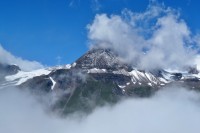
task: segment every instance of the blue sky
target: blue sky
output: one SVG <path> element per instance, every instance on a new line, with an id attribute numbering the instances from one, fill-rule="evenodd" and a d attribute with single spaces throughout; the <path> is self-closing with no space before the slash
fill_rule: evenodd
<path id="1" fill-rule="evenodd" d="M 65 64 L 70 63 L 74 61 L 88 50 L 88 46 L 87 31 L 86 26 L 93 21 L 96 14 L 100 13 L 115 14 L 119 14 L 125 8 L 138 12 L 145 10 L 149 3 L 149 0 L 0 0 L 0 42 L 2 46 L 13 54 L 20 57 L 30 60 L 35 60 L 40 62 L 43 64 L 50 66 L 59 64 L 58 57 L 60 57 L 60 63 Z M 181 0 L 177 1 L 171 0 L 158 0 L 158 2 L 164 2 L 165 5 L 180 10 L 181 16 L 186 22 L 194 33 L 200 33 L 200 19 L 199 10 L 200 1 L 196 0 Z"/>

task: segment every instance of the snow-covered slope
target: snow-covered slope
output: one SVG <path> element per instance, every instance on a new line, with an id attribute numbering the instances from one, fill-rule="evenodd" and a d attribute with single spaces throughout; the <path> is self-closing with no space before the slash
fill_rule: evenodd
<path id="1" fill-rule="evenodd" d="M 5 77 L 6 81 L 11 82 L 15 82 L 15 85 L 19 85 L 27 81 L 27 80 L 37 76 L 46 75 L 47 75 L 52 71 L 45 69 L 38 69 L 40 70 L 36 70 L 29 72 L 19 71 L 17 74 L 8 76 Z"/>
<path id="2" fill-rule="evenodd" d="M 60 69 L 70 69 L 72 65 L 68 64 L 67 65 L 51 67 L 46 68 L 42 69 L 40 69 L 32 71 L 28 71 L 28 72 L 20 70 L 14 74 L 5 76 L 3 81 L 0 84 L 0 88 L 3 88 L 11 86 L 18 86 L 22 84 L 23 83 L 24 83 L 30 79 L 34 78 L 35 77 L 43 76 L 44 75 L 48 75 L 52 72 Z M 55 81 L 51 78 L 51 80 L 53 84 L 52 89 L 53 89 L 55 85 Z"/>

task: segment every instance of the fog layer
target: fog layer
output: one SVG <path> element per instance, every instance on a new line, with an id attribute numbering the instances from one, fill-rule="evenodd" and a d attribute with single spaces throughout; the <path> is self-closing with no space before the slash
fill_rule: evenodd
<path id="1" fill-rule="evenodd" d="M 41 105 L 28 93 L 18 91 L 14 88 L 7 89 L 1 90 L 0 95 L 0 103 L 1 107 L 0 112 L 0 132 L 5 133 L 74 133 L 112 133 L 110 132 L 121 133 L 123 132 L 130 133 L 197 133 L 200 129 L 199 122 L 200 124 L 200 97 L 199 93 L 180 88 L 165 88 L 164 90 L 160 91 L 154 96 L 151 98 L 142 98 L 144 99 L 136 98 L 122 101 L 113 107 L 107 106 L 97 109 L 89 115 L 82 118 L 74 117 L 78 114 L 62 119 L 52 115 L 50 115 L 44 111 Z"/>

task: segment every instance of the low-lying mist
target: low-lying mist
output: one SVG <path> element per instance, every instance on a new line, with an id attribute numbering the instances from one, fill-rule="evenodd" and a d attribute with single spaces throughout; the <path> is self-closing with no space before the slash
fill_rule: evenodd
<path id="1" fill-rule="evenodd" d="M 182 88 L 173 87 L 169 88 L 166 88 L 157 92 L 153 97 L 149 98 L 134 98 L 125 100 L 121 102 L 114 106 L 106 106 L 99 108 L 95 109 L 92 113 L 87 116 L 79 118 L 79 114 L 74 114 L 65 118 L 60 118 L 46 112 L 44 110 L 41 104 L 29 93 L 20 91 L 15 88 L 8 88 L 0 91 L 0 132 L 3 133 L 81 133 L 123 133 L 121 132 L 130 133 L 195 133 L 200 130 L 200 125 L 199 127 L 200 119 L 200 94 L 196 92 L 187 90 Z"/>

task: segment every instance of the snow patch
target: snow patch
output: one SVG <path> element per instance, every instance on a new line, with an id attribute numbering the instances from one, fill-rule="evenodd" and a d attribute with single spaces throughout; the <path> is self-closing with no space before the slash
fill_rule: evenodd
<path id="1" fill-rule="evenodd" d="M 72 65 L 69 64 L 65 65 L 66 70 L 67 69 L 70 69 L 72 67 L 70 66 Z"/>
<path id="2" fill-rule="evenodd" d="M 72 65 L 72 67 L 75 67 L 76 66 L 76 62 L 75 61 Z"/>
<path id="3" fill-rule="evenodd" d="M 89 73 L 107 73 L 107 70 L 105 69 L 91 68 L 93 69 L 89 69 L 88 72 Z"/>
<path id="4" fill-rule="evenodd" d="M 30 72 L 19 71 L 17 74 L 13 75 L 10 75 L 5 77 L 6 81 L 12 82 L 10 81 L 16 81 L 16 84 L 14 85 L 19 85 L 27 81 L 27 80 L 37 76 L 46 75 L 47 75 L 52 71 L 50 71 L 46 69 L 37 69 L 39 70 L 35 70 Z"/>
<path id="5" fill-rule="evenodd" d="M 118 86 L 123 89 L 124 88 L 127 86 L 119 85 Z"/>
<path id="6" fill-rule="evenodd" d="M 152 86 L 152 83 L 148 83 L 149 86 Z"/>
<path id="7" fill-rule="evenodd" d="M 163 78 L 159 78 L 160 81 L 164 83 L 169 83 L 169 81 L 167 81 L 167 80 Z"/>
<path id="8" fill-rule="evenodd" d="M 52 80 L 53 85 L 51 86 L 51 90 L 53 90 L 56 84 L 55 79 L 54 81 L 52 77 L 50 77 L 51 82 Z"/>

